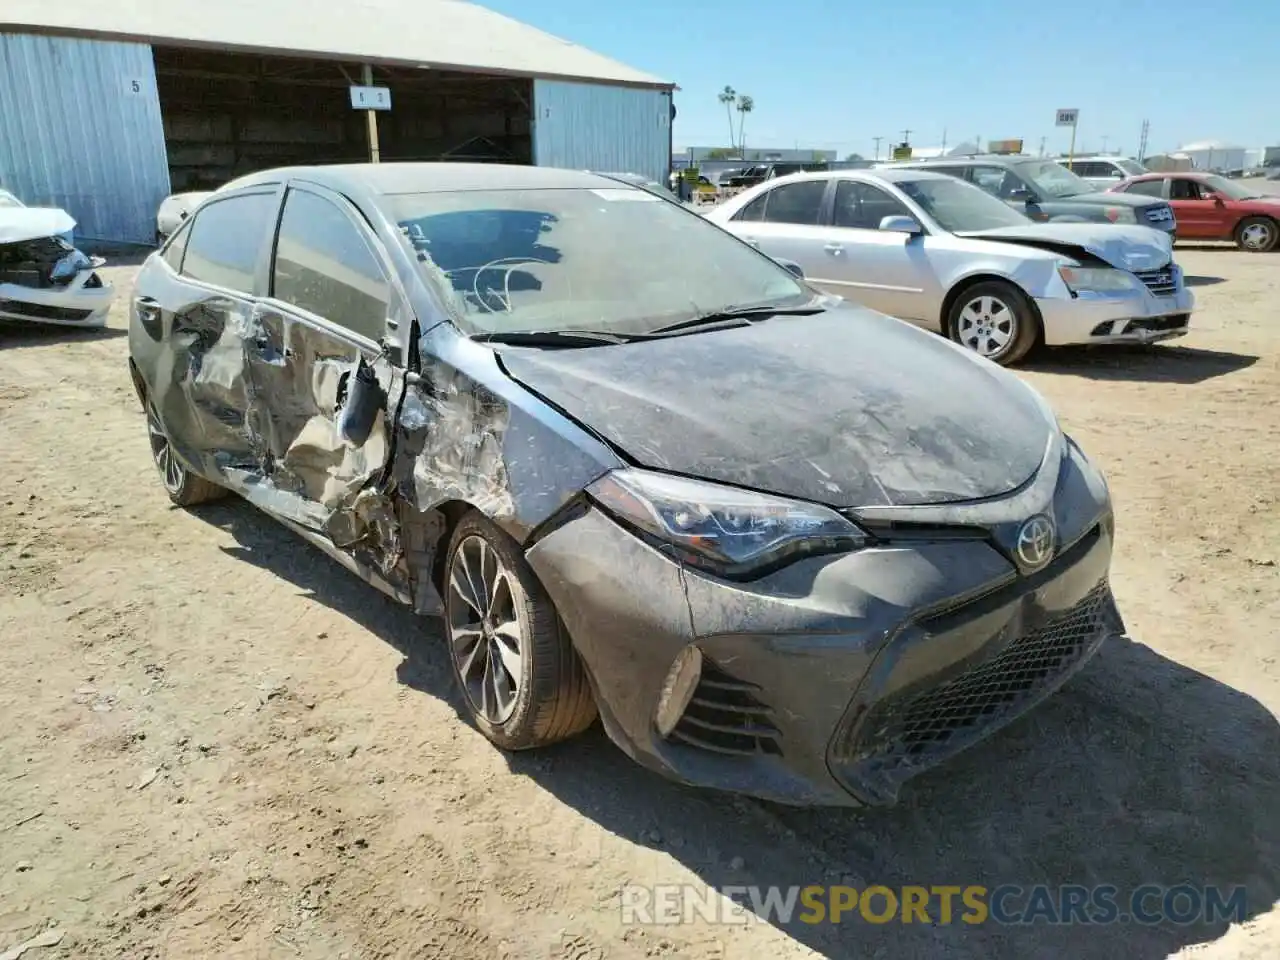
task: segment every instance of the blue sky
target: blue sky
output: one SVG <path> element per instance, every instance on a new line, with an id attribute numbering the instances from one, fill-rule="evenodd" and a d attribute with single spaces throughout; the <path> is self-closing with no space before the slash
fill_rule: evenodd
<path id="1" fill-rule="evenodd" d="M 1029 0 L 903 0 L 865 5 L 850 0 L 729 0 L 614 2 L 595 0 L 477 0 L 484 5 L 678 84 L 675 146 L 727 143 L 728 121 L 715 96 L 726 83 L 754 98 L 756 110 L 746 118 L 747 146 L 825 148 L 871 156 L 874 136 L 885 137 L 881 150 L 910 127 L 912 144 L 922 147 L 967 140 L 1022 137 L 1031 153 L 1045 136 L 1048 151 L 1067 150 L 1070 132 L 1052 125 L 1057 107 L 1080 109 L 1078 149 L 1119 149 L 1136 154 L 1143 119 L 1150 120 L 1149 154 L 1205 138 L 1252 147 L 1280 144 L 1280 1 L 1232 0 L 1216 5 L 1177 0 L 1120 0 L 1095 4 L 1034 3 Z"/>

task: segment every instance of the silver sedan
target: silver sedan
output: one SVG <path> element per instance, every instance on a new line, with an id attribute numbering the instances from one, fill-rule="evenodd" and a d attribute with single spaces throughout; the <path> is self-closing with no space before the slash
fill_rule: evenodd
<path id="1" fill-rule="evenodd" d="M 938 332 L 996 363 L 1013 364 L 1038 343 L 1050 345 L 1157 341 L 1186 334 L 1195 300 L 1173 258 L 1170 240 L 1149 227 L 1058 221 L 1038 223 L 968 183 L 946 175 L 915 169 L 807 173 L 767 182 L 718 206 L 705 216 L 772 257 L 797 265 L 813 286 Z"/>

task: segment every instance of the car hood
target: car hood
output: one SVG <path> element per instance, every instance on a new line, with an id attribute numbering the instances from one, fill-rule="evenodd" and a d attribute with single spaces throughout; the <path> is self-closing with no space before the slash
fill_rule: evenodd
<path id="1" fill-rule="evenodd" d="M 1064 197 L 1051 197 L 1046 199 L 1046 203 L 1083 203 L 1105 205 L 1116 207 L 1140 208 L 1155 205 L 1161 205 L 1167 203 L 1163 199 L 1146 195 L 1117 192 L 1100 191 Z"/>
<path id="2" fill-rule="evenodd" d="M 1026 245 L 1063 253 L 1069 256 L 1078 256 L 1079 249 L 1115 267 L 1132 271 L 1143 271 L 1164 267 L 1172 259 L 1172 245 L 1166 234 L 1148 227 L 1107 224 L 1045 223 L 966 232 L 958 235 L 971 238 Z"/>
<path id="3" fill-rule="evenodd" d="M 844 507 L 948 503 L 1002 495 L 1017 489 L 1034 475 L 1057 428 L 1036 395 L 1011 374 L 937 336 L 863 308 L 842 304 L 820 315 L 781 317 L 747 326 L 625 344 L 562 350 L 501 348 L 501 362 L 513 378 L 612 444 L 637 465 Z"/>
<path id="4" fill-rule="evenodd" d="M 69 214 L 58 208 L 21 207 L 0 209 L 0 244 L 18 243 L 40 238 L 59 236 L 69 233 L 75 229 L 76 221 Z"/>

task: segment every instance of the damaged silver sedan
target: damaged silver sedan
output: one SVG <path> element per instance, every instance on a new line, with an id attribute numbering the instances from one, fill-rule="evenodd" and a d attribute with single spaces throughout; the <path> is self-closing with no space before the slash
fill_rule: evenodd
<path id="1" fill-rule="evenodd" d="M 62 209 L 26 207 L 5 193 L 16 202 L 0 204 L 0 322 L 8 324 L 47 324 L 59 326 L 95 328 L 104 326 L 114 295 L 114 289 L 96 272 L 106 261 L 79 251 L 68 239 L 75 227 L 75 220 Z"/>
<path id="2" fill-rule="evenodd" d="M 174 503 L 191 506 L 235 491 L 392 597 L 445 623 L 449 654 L 467 712 L 489 740 L 508 750 L 542 746 L 581 732 L 599 715 L 609 736 L 639 762 L 679 781 L 798 804 L 891 804 L 904 782 L 1016 718 L 1065 682 L 1122 625 L 1108 582 L 1114 525 L 1106 482 L 1032 389 L 993 363 L 903 323 L 818 293 L 788 269 L 674 202 L 601 174 L 499 165 L 388 164 L 267 171 L 229 184 L 212 195 L 140 271 L 130 327 L 130 364 L 163 485 Z"/>

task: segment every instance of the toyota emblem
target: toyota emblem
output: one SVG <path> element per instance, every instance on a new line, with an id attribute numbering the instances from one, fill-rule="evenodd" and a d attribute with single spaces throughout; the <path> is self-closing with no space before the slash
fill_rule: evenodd
<path id="1" fill-rule="evenodd" d="M 1055 545 L 1055 533 L 1053 523 L 1045 515 L 1037 515 L 1026 521 L 1018 531 L 1016 550 L 1018 558 L 1024 566 L 1033 570 L 1044 566 L 1052 557 Z"/>

